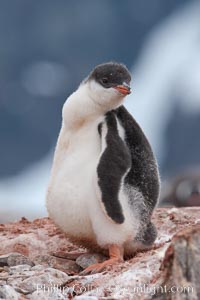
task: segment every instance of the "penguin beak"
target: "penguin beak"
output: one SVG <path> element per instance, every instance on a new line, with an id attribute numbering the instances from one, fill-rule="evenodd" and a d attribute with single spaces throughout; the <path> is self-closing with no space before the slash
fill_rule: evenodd
<path id="1" fill-rule="evenodd" d="M 122 94 L 125 95 L 127 95 L 131 93 L 131 89 L 129 85 L 128 84 L 124 82 L 122 85 L 119 85 L 115 87 L 114 88 Z"/>

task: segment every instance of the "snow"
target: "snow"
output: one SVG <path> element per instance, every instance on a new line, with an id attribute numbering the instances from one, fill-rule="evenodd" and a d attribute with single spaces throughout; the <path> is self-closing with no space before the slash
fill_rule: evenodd
<path id="1" fill-rule="evenodd" d="M 170 213 L 174 213 L 175 211 L 175 214 L 178 210 L 178 208 L 174 207 L 169 210 Z"/>
<path id="2" fill-rule="evenodd" d="M 31 219 L 42 216 L 46 216 L 47 214 L 45 206 L 45 196 L 49 178 L 52 158 L 52 154 L 50 153 L 42 160 L 30 167 L 26 169 L 20 174 L 11 178 L 1 180 L 0 185 L 0 196 L 1 210 L 2 214 L 0 220 L 0 222 L 5 221 L 13 220 L 13 214 L 15 219 L 15 220 L 25 216 Z"/>

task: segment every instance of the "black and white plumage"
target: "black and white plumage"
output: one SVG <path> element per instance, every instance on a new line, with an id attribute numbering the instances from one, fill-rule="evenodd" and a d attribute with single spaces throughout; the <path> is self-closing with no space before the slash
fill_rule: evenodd
<path id="1" fill-rule="evenodd" d="M 159 195 L 159 176 L 156 161 L 146 137 L 139 126 L 123 105 L 124 97 L 130 93 L 130 74 L 124 65 L 116 63 L 106 63 L 96 67 L 73 94 L 66 101 L 63 108 L 63 121 L 56 149 L 47 196 L 47 207 L 50 216 L 60 228 L 64 230 L 74 241 L 81 242 L 85 245 L 89 244 L 96 245 L 102 249 L 110 249 L 114 245 L 129 254 L 149 246 L 153 243 L 156 237 L 156 230 L 151 221 L 151 216 Z"/>

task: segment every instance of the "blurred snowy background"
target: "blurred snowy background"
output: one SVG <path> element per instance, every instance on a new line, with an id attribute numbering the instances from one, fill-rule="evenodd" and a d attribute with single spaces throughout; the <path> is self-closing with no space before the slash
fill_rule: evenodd
<path id="1" fill-rule="evenodd" d="M 0 149 L 0 222 L 15 220 L 22 216 L 33 218 L 46 215 L 45 202 L 45 193 L 48 181 L 54 148 L 61 123 L 61 111 L 64 101 L 80 82 L 96 64 L 112 60 L 123 62 L 133 72 L 132 95 L 127 98 L 126 106 L 140 124 L 150 140 L 158 160 L 165 189 L 164 194 L 169 190 L 169 181 L 185 172 L 200 174 L 200 1 L 182 0 L 153 0 L 149 1 L 139 0 L 116 1 L 112 0 L 93 0 L 77 1 L 63 0 L 55 1 L 51 0 L 37 1 L 17 0 L 19 1 L 3 0 L 0 3 Z M 200 180 L 196 180 L 195 185 L 188 178 L 186 184 L 178 187 L 179 195 L 187 195 L 200 192 Z"/>

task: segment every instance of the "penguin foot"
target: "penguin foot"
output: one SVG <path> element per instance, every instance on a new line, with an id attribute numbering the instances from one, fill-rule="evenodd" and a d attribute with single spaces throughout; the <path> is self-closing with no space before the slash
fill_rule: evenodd
<path id="1" fill-rule="evenodd" d="M 120 262 L 123 260 L 114 259 L 110 259 L 108 260 L 107 260 L 102 263 L 92 264 L 92 265 L 88 267 L 79 274 L 82 275 L 86 275 L 93 274 L 101 272 L 108 266 L 110 266 L 118 262 Z"/>
<path id="2" fill-rule="evenodd" d="M 93 274 L 101 272 L 108 266 L 110 266 L 114 264 L 119 262 L 123 262 L 123 248 L 117 245 L 111 245 L 109 248 L 109 253 L 110 259 L 107 260 L 101 263 L 93 264 L 88 267 L 79 274 L 84 275 L 86 275 Z"/>

